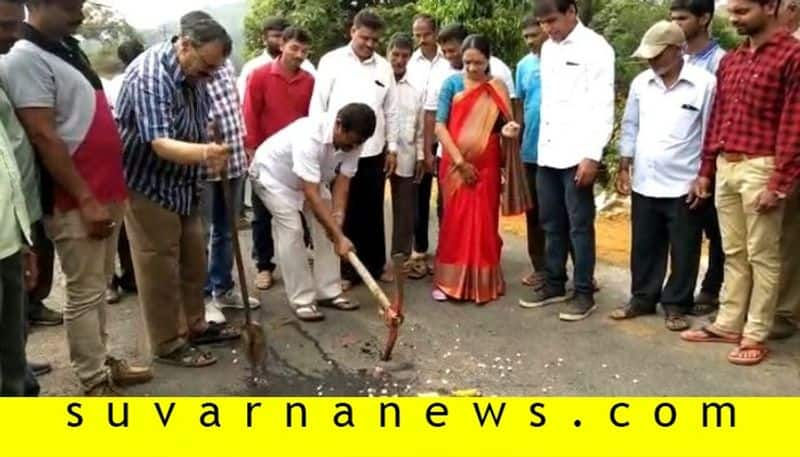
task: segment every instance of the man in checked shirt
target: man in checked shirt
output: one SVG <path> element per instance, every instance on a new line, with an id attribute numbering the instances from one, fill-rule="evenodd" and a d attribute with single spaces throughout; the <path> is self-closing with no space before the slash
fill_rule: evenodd
<path id="1" fill-rule="evenodd" d="M 682 334 L 684 340 L 692 342 L 724 342 L 738 346 L 727 355 L 730 362 L 739 365 L 754 365 L 763 361 L 768 353 L 765 342 L 775 319 L 781 269 L 781 235 L 786 195 L 792 192 L 800 172 L 800 44 L 777 20 L 778 0 L 728 0 L 727 6 L 731 23 L 747 40 L 723 58 L 718 73 L 718 89 L 703 152 L 702 166 L 696 184 L 696 192 L 701 197 L 710 195 L 710 182 L 716 174 L 716 197 L 725 254 L 725 284 L 722 291 L 720 311 L 714 323 Z"/>

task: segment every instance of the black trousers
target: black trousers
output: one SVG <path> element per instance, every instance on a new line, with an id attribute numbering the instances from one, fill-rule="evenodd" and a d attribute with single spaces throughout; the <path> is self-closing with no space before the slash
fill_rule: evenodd
<path id="1" fill-rule="evenodd" d="M 538 198 L 537 193 L 537 175 L 538 167 L 536 164 L 524 163 L 526 175 L 527 185 L 531 194 L 533 201 L 536 202 L 533 209 L 529 210 L 526 214 L 527 238 L 527 246 L 529 258 L 535 272 L 542 272 L 545 268 L 545 235 L 540 223 Z"/>
<path id="2" fill-rule="evenodd" d="M 702 211 L 701 221 L 703 234 L 709 240 L 708 257 L 708 268 L 701 286 L 701 291 L 715 297 L 719 296 L 724 279 L 724 269 L 725 257 L 722 245 L 722 239 L 720 230 L 717 210 L 713 198 L 706 202 Z"/>
<path id="3" fill-rule="evenodd" d="M 373 276 L 377 278 L 382 274 L 386 263 L 386 249 L 384 215 L 385 175 L 384 171 L 385 155 L 381 154 L 374 157 L 363 158 L 359 160 L 358 169 L 350 184 L 348 205 L 343 228 L 344 233 L 353 243 L 359 258 Z M 360 282 L 360 278 L 347 261 L 343 261 L 342 266 L 342 278 L 354 282 Z"/>
<path id="4" fill-rule="evenodd" d="M 430 206 L 433 183 L 435 175 L 427 172 L 418 186 L 418 198 L 416 208 L 416 214 L 414 222 L 414 250 L 419 253 L 426 253 L 429 249 L 429 234 Z M 442 197 L 440 191 L 437 195 L 437 216 L 440 223 L 442 216 Z M 435 161 L 435 170 L 438 170 L 439 160 L 438 157 Z M 434 155 L 439 145 L 434 145 Z"/>
<path id="5" fill-rule="evenodd" d="M 27 309 L 27 313 L 30 314 L 40 308 L 44 307 L 43 301 L 50 295 L 52 287 L 55 254 L 53 244 L 45 234 L 44 225 L 41 220 L 32 225 L 33 250 L 37 257 L 38 280 L 36 286 L 32 290 L 28 292 Z"/>
<path id="6" fill-rule="evenodd" d="M 253 218 L 251 223 L 253 244 L 252 249 L 252 257 L 259 272 L 265 271 L 274 272 L 276 266 L 273 262 L 274 254 L 275 256 L 271 225 L 272 217 L 259 197 L 254 196 L 252 200 Z"/>
<path id="7" fill-rule="evenodd" d="M 115 276 L 113 280 L 114 285 L 121 287 L 128 291 L 132 291 L 136 290 L 135 277 L 132 260 L 130 246 L 124 223 L 121 228 L 118 243 L 117 252 L 120 264 L 121 275 L 119 277 Z"/>
<path id="8" fill-rule="evenodd" d="M 631 304 L 640 309 L 651 311 L 660 303 L 666 312 L 686 313 L 693 305 L 693 295 L 698 275 L 702 236 L 702 222 L 703 210 L 690 210 L 685 196 L 674 198 L 653 198 L 633 193 L 632 200 L 632 242 L 631 255 L 632 295 Z M 670 274 L 665 286 L 668 261 Z"/>

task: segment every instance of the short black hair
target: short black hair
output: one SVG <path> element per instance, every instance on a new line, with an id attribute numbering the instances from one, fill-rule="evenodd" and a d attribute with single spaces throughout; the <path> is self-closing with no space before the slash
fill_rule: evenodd
<path id="1" fill-rule="evenodd" d="M 303 44 L 311 44 L 311 37 L 309 33 L 305 30 L 298 27 L 290 26 L 283 31 L 282 40 L 283 38 L 284 43 L 293 40 Z"/>
<path id="2" fill-rule="evenodd" d="M 539 19 L 533 14 L 528 14 L 521 20 L 521 27 L 523 30 L 532 27 L 539 27 L 540 23 Z"/>
<path id="3" fill-rule="evenodd" d="M 535 0 L 534 7 L 534 15 L 539 18 L 558 12 L 556 13 L 566 14 L 572 6 L 577 14 L 578 9 L 576 0 Z"/>
<path id="4" fill-rule="evenodd" d="M 709 14 L 710 18 L 713 18 L 715 10 L 715 0 L 672 0 L 670 7 L 670 11 L 687 11 L 693 15 L 693 16 L 700 17 L 705 14 Z"/>
<path id="5" fill-rule="evenodd" d="M 262 33 L 273 31 L 282 32 L 286 30 L 290 25 L 289 21 L 284 18 L 275 16 L 272 16 L 265 19 L 262 24 Z"/>
<path id="6" fill-rule="evenodd" d="M 118 58 L 124 65 L 126 67 L 132 63 L 140 54 L 144 52 L 144 46 L 138 39 L 132 39 L 124 42 L 118 46 L 117 53 Z"/>
<path id="7" fill-rule="evenodd" d="M 438 36 L 438 41 L 441 45 L 452 41 L 456 41 L 462 43 L 467 37 L 470 34 L 464 25 L 460 23 L 454 23 L 446 26 L 441 30 Z"/>
<path id="8" fill-rule="evenodd" d="M 414 47 L 414 43 L 412 37 L 406 33 L 402 32 L 396 32 L 390 39 L 389 44 L 387 48 L 388 50 L 395 49 L 402 49 L 409 50 L 413 51 Z"/>
<path id="9" fill-rule="evenodd" d="M 384 21 L 374 12 L 368 9 L 365 9 L 358 12 L 353 19 L 353 26 L 356 28 L 365 28 L 376 31 L 382 31 L 385 27 Z"/>
<path id="10" fill-rule="evenodd" d="M 434 17 L 428 14 L 424 13 L 420 13 L 413 16 L 412 24 L 416 22 L 421 20 L 429 23 L 435 32 L 438 28 L 438 24 Z"/>
<path id="11" fill-rule="evenodd" d="M 223 26 L 222 26 L 207 13 L 202 11 L 193 11 L 181 17 L 180 22 L 180 34 L 191 42 L 196 46 L 202 46 L 209 43 L 216 42 L 220 42 L 223 46 L 223 51 L 226 57 L 231 54 L 233 44 L 231 38 Z"/>
<path id="12" fill-rule="evenodd" d="M 349 132 L 356 133 L 363 142 L 364 142 L 373 136 L 376 128 L 376 117 L 375 113 L 371 107 L 363 103 L 351 103 L 339 110 L 337 114 L 337 119 L 344 131 Z"/>

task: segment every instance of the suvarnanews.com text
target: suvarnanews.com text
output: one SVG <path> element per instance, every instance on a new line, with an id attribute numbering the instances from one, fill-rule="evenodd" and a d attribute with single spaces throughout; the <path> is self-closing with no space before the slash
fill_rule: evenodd
<path id="1" fill-rule="evenodd" d="M 539 429 L 551 426 L 562 427 L 565 421 L 556 422 L 549 419 L 548 401 L 498 400 L 476 400 L 456 411 L 447 401 L 432 401 L 410 408 L 403 401 L 379 400 L 353 403 L 343 400 L 321 407 L 315 407 L 312 403 L 300 400 L 281 402 L 278 408 L 273 401 L 268 409 L 260 401 L 245 401 L 221 404 L 210 401 L 194 404 L 186 404 L 179 401 L 162 401 L 144 402 L 110 401 L 98 408 L 96 403 L 89 411 L 81 401 L 73 401 L 65 405 L 65 423 L 67 427 L 78 429 L 87 425 L 122 428 L 154 424 L 167 430 L 177 415 L 182 425 L 188 418 L 200 428 L 223 428 L 234 423 L 236 427 L 259 428 L 268 422 L 270 427 L 277 424 L 288 429 L 304 429 L 312 425 L 345 429 L 366 427 L 383 429 L 400 428 L 409 422 L 435 429 L 447 427 L 455 422 L 458 426 L 471 425 L 483 428 L 502 428 L 509 424 Z M 679 425 L 681 421 L 690 421 L 705 429 L 735 429 L 737 420 L 735 403 L 726 401 L 697 401 L 691 406 L 673 403 L 666 399 L 653 405 L 637 404 L 635 399 L 618 400 L 610 399 L 600 412 L 606 423 L 601 425 L 616 429 L 623 429 L 645 425 L 666 429 Z M 568 426 L 579 430 L 583 425 L 580 408 L 568 411 L 571 416 Z M 565 411 L 559 411 L 558 418 L 563 419 Z M 520 408 L 525 408 L 524 414 L 520 414 Z"/>

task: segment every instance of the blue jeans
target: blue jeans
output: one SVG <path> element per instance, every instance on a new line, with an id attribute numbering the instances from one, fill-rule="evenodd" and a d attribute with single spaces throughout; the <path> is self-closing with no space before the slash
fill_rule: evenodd
<path id="1" fill-rule="evenodd" d="M 540 222 L 545 234 L 545 262 L 546 282 L 549 289 L 563 294 L 567 279 L 566 262 L 570 252 L 570 240 L 573 246 L 574 280 L 576 295 L 594 295 L 593 279 L 596 260 L 595 231 L 595 206 L 592 186 L 578 188 L 574 180 L 577 168 L 559 169 L 539 166 L 537 177 L 537 186 Z"/>
<path id="2" fill-rule="evenodd" d="M 232 274 L 233 258 L 231 227 L 236 230 L 237 221 L 230 221 L 224 204 L 221 181 L 203 183 L 202 208 L 206 230 L 206 243 L 208 251 L 208 274 L 204 291 L 206 296 L 219 296 L 225 294 L 234 287 Z M 234 214 L 239 215 L 241 201 L 239 197 L 243 183 L 242 177 L 229 180 L 232 201 L 235 207 Z"/>

